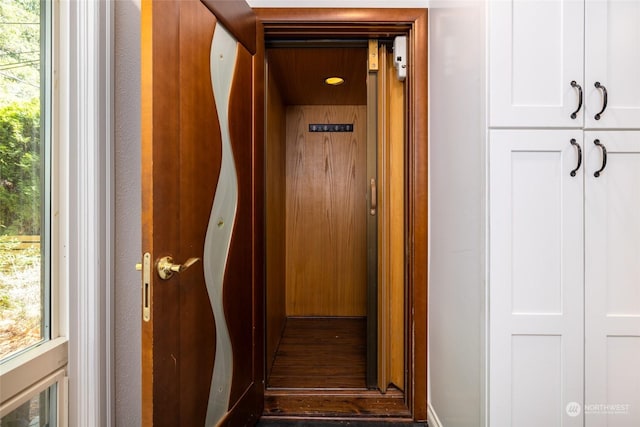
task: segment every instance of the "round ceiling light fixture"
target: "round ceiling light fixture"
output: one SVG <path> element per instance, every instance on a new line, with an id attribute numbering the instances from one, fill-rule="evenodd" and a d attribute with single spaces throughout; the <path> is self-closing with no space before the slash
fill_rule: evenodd
<path id="1" fill-rule="evenodd" d="M 325 79 L 325 83 L 329 85 L 336 86 L 340 85 L 344 83 L 344 79 L 340 77 L 329 77 Z"/>

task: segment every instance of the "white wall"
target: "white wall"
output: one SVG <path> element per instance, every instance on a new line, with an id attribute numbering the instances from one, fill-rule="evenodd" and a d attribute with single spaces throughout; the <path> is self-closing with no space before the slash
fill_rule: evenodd
<path id="1" fill-rule="evenodd" d="M 429 12 L 430 110 L 430 252 L 429 279 L 429 353 L 430 385 L 429 398 L 430 408 L 445 427 L 482 426 L 483 410 L 484 338 L 485 254 L 484 249 L 485 189 L 485 60 L 484 1 L 433 1 Z"/>
<path id="2" fill-rule="evenodd" d="M 133 266 L 141 260 L 140 161 L 140 0 L 119 0 L 115 2 L 115 158 L 116 177 L 115 202 L 116 207 L 115 230 L 115 273 L 115 419 L 118 426 L 141 426 L 141 344 L 140 313 L 141 307 L 140 275 Z"/>

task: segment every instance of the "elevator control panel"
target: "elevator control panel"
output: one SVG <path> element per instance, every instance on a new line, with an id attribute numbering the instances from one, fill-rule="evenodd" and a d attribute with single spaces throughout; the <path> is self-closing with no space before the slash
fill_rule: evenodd
<path id="1" fill-rule="evenodd" d="M 394 65 L 397 71 L 398 80 L 403 81 L 406 79 L 407 73 L 407 36 L 396 36 L 393 45 Z"/>

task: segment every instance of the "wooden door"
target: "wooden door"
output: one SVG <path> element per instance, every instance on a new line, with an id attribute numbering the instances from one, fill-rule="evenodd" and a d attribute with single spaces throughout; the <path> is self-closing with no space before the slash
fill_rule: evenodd
<path id="1" fill-rule="evenodd" d="M 585 133 L 585 320 L 585 425 L 589 427 L 620 426 L 640 426 L 640 305 L 640 132 L 593 131 Z M 606 152 L 606 165 L 604 154 L 603 147 Z"/>
<path id="2" fill-rule="evenodd" d="M 377 315 L 378 325 L 377 360 L 378 388 L 385 393 L 390 384 L 401 390 L 405 390 L 405 348 L 404 344 L 405 330 L 405 235 L 405 150 L 406 144 L 405 121 L 405 82 L 398 79 L 393 59 L 393 52 L 384 44 L 380 44 L 378 51 L 379 64 L 378 71 L 378 96 L 379 102 L 377 107 L 378 123 L 377 135 L 378 193 L 377 233 L 379 242 L 378 246 L 377 279 L 378 284 Z"/>
<path id="3" fill-rule="evenodd" d="M 534 0 L 490 2 L 489 51 L 489 80 L 491 88 L 490 107 L 490 126 L 495 127 L 581 127 L 583 122 L 578 89 L 570 84 L 574 81 L 584 89 L 583 78 L 583 53 L 584 5 L 583 1 L 565 0 L 538 1 Z"/>
<path id="4" fill-rule="evenodd" d="M 142 3 L 142 91 L 143 249 L 145 256 L 143 287 L 142 357 L 143 371 L 143 425 L 199 426 L 252 424 L 262 412 L 263 398 L 262 265 L 262 117 L 261 96 L 263 59 L 256 52 L 256 18 L 245 1 L 151 0 Z M 163 280 L 158 273 L 160 261 L 168 255 L 178 270 L 187 259 L 198 258 L 194 265 Z"/>
<path id="5" fill-rule="evenodd" d="M 590 128 L 640 128 L 640 46 L 640 2 L 630 1 L 600 0 L 602 1 L 586 1 L 585 31 L 585 77 L 586 109 L 585 114 L 586 126 Z M 607 103 L 604 109 L 604 90 L 607 90 Z M 600 88 L 595 87 L 596 82 L 600 83 Z M 601 112 L 599 119 L 594 118 Z"/>
<path id="6" fill-rule="evenodd" d="M 583 168 L 580 164 L 581 131 L 561 130 L 553 131 L 536 130 L 532 131 L 491 131 L 490 136 L 490 250 L 489 319 L 490 425 L 494 427 L 582 426 L 582 415 L 567 409 L 572 402 L 582 404 L 583 392 Z"/>

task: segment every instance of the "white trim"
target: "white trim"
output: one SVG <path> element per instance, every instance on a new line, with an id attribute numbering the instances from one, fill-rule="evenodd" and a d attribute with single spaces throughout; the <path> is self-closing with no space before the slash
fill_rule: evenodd
<path id="1" fill-rule="evenodd" d="M 443 425 L 439 419 L 434 409 L 430 403 L 428 403 L 427 406 L 427 419 L 429 427 L 443 427 Z"/>
<path id="2" fill-rule="evenodd" d="M 113 424 L 113 353 L 112 324 L 113 320 L 112 247 L 113 225 L 112 142 L 113 34 L 113 3 L 106 0 L 97 1 L 85 0 L 61 0 L 61 51 L 68 50 L 68 54 L 61 58 L 61 89 L 62 115 L 60 136 L 63 136 L 60 166 L 66 163 L 67 171 L 60 181 L 68 192 L 60 208 L 63 222 L 61 241 L 68 253 L 64 261 L 68 280 L 69 312 L 68 330 L 69 340 L 69 398 L 68 419 L 69 425 L 96 426 Z"/>
<path id="3" fill-rule="evenodd" d="M 68 49 L 61 46 L 68 46 L 68 29 L 66 23 L 62 21 L 64 10 L 60 2 L 56 1 L 52 6 L 52 61 L 53 73 L 52 77 L 51 136 L 51 237 L 51 339 L 62 336 L 68 337 L 68 270 L 67 266 L 68 252 L 68 229 L 65 210 L 60 207 L 67 206 L 68 190 L 68 168 L 67 155 L 68 149 L 66 127 L 61 125 L 63 117 L 68 117 L 68 99 L 65 83 L 61 76 L 66 74 L 64 66 L 68 61 Z"/>
<path id="4" fill-rule="evenodd" d="M 105 426 L 116 426 L 115 415 L 115 300 L 115 188 L 115 62 L 114 54 L 115 50 L 115 1 L 105 1 L 104 6 L 104 29 L 101 33 L 104 39 L 104 71 L 106 75 L 103 80 L 104 88 L 104 120 L 106 125 L 104 129 L 106 145 L 104 154 L 105 188 L 104 200 L 106 213 L 105 224 L 104 248 L 106 256 L 105 277 L 106 290 L 105 295 L 105 321 L 104 325 L 106 342 L 105 379 Z"/>
<path id="5" fill-rule="evenodd" d="M 54 384 L 63 385 L 65 376 L 65 369 L 61 369 L 40 380 L 35 384 L 15 396 L 10 400 L 4 403 L 0 408 L 0 417 L 10 413 L 15 409 L 35 396 L 48 388 Z M 60 399 L 61 394 L 59 387 L 57 397 L 57 405 L 58 407 L 56 413 L 60 413 L 61 408 Z M 56 425 L 60 425 L 60 418 L 58 417 Z"/>
<path id="6" fill-rule="evenodd" d="M 63 370 L 67 363 L 67 342 L 66 338 L 58 338 L 53 340 L 47 341 L 3 363 L 0 367 L 0 383 L 3 385 L 0 388 L 0 403 L 4 406 L 10 399 L 14 401 L 16 396 L 24 394 L 26 389 L 31 389 L 35 383 L 39 382 L 43 378 L 62 368 Z"/>

